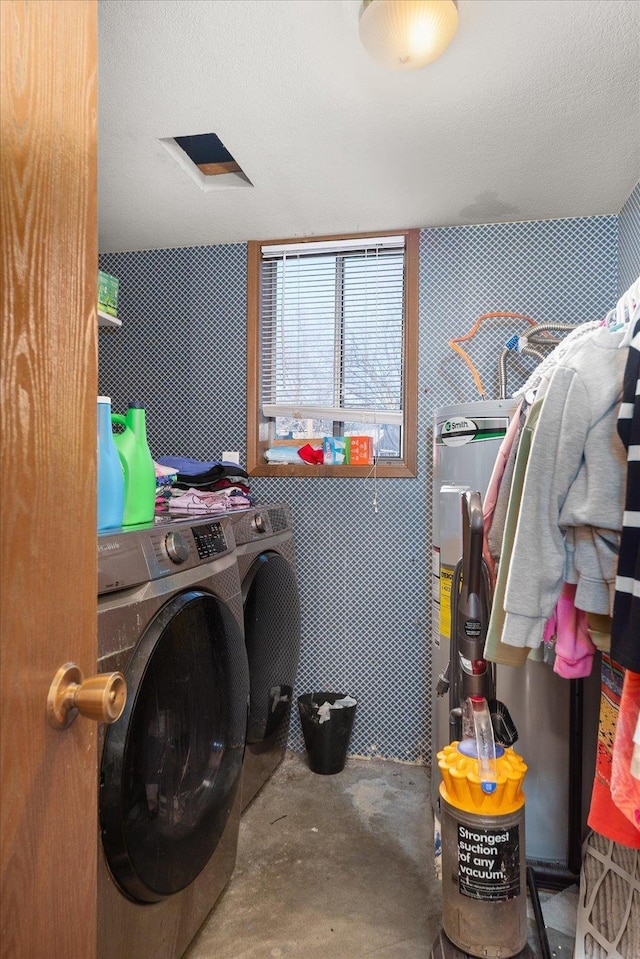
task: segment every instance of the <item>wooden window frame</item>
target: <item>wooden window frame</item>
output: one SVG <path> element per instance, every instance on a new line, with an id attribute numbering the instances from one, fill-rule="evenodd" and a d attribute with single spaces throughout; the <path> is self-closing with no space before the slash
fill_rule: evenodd
<path id="1" fill-rule="evenodd" d="M 280 444 L 269 435 L 269 425 L 273 421 L 263 416 L 260 407 L 260 282 L 261 248 L 265 243 L 314 242 L 398 235 L 404 235 L 406 245 L 405 262 L 404 341 L 403 366 L 403 457 L 397 461 L 380 460 L 374 467 L 377 477 L 415 477 L 417 458 L 417 404 L 418 336 L 419 250 L 419 229 L 381 231 L 372 233 L 331 236 L 317 236 L 276 241 L 248 241 L 247 322 L 247 471 L 252 476 L 338 477 L 342 476 L 365 477 L 372 475 L 374 466 L 327 465 L 266 463 L 264 452 L 271 446 Z"/>

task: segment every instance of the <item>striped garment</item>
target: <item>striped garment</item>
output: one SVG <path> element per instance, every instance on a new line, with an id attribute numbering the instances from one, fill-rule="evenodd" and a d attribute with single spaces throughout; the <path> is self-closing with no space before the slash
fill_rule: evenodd
<path id="1" fill-rule="evenodd" d="M 617 573 L 611 640 L 611 658 L 624 667 L 640 673 L 640 319 L 634 328 L 624 375 L 622 400 L 618 420 L 618 432 L 627 450 L 628 456 L 626 497 Z"/>

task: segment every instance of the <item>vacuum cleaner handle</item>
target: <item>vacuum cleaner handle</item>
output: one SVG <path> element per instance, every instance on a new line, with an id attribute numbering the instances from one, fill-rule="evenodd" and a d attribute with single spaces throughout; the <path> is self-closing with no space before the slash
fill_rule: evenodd
<path id="1" fill-rule="evenodd" d="M 482 561 L 482 552 L 484 529 L 481 496 L 478 491 L 465 491 L 461 497 L 462 504 L 463 560 L 463 590 L 468 594 L 480 595 L 481 589 Z"/>

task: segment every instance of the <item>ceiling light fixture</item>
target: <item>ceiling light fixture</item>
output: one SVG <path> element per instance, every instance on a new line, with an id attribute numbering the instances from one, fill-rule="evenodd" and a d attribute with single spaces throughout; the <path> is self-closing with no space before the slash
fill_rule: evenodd
<path id="1" fill-rule="evenodd" d="M 362 44 L 375 61 L 386 67 L 407 70 L 418 69 L 436 60 L 446 49 L 455 34 L 458 23 L 458 12 L 455 0 L 363 0 L 363 8 L 360 18 L 359 30 Z"/>

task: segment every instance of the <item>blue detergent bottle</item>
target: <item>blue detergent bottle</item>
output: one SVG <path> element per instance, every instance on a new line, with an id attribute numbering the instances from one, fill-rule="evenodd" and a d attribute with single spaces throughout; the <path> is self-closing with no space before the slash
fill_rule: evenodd
<path id="1" fill-rule="evenodd" d="M 121 527 L 123 522 L 124 504 L 124 476 L 117 449 L 113 438 L 111 422 L 111 398 L 106 396 L 98 396 L 97 403 L 97 524 L 99 532 Z"/>

